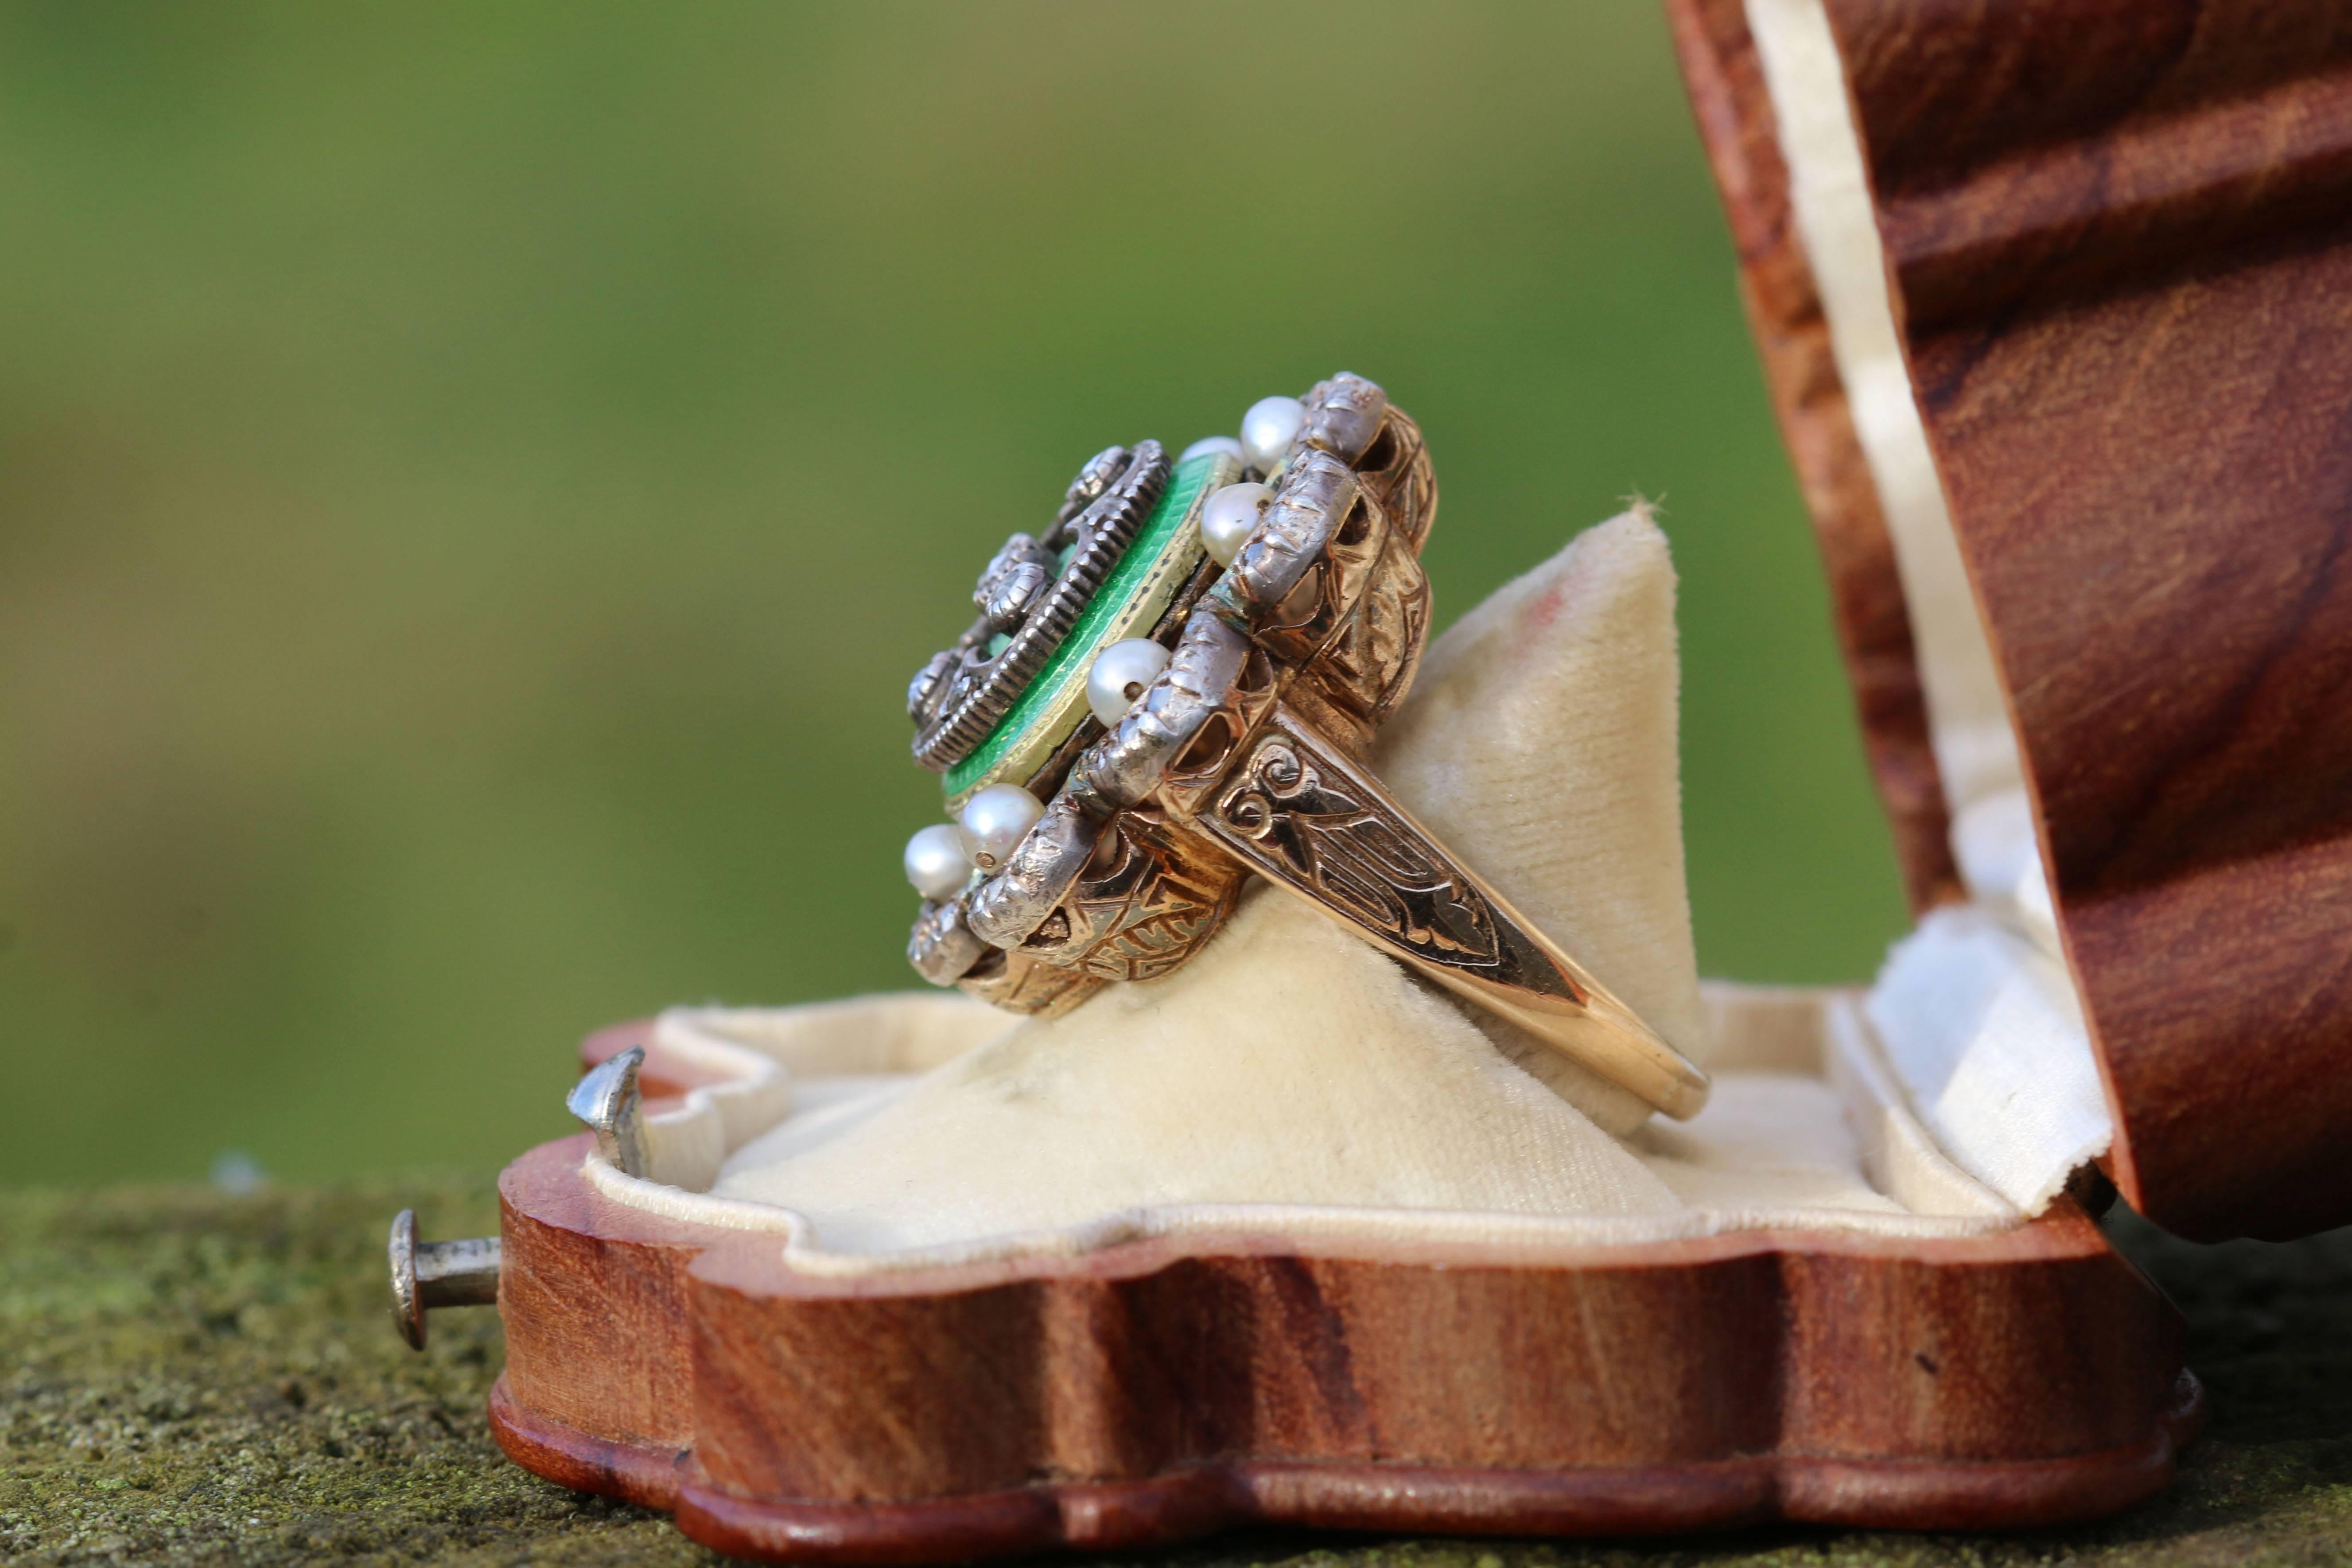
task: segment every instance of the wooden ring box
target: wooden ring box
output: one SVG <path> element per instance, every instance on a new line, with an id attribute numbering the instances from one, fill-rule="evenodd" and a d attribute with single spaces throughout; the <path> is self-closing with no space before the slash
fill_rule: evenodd
<path id="1" fill-rule="evenodd" d="M 1524 1534 L 1682 1531 L 1781 1519 L 1884 1528 L 2053 1524 L 2117 1510 L 2162 1488 L 2201 1414 L 2177 1316 L 2073 1200 L 1983 1234 L 1926 1237 L 1762 1228 L 1643 1242 L 1502 1245 L 1180 1230 L 1066 1252 L 841 1276 L 792 1268 L 777 1234 L 617 1201 L 581 1137 L 528 1152 L 501 1179 L 508 1369 L 492 1398 L 493 1429 L 516 1462 L 564 1484 L 674 1510 L 681 1530 L 719 1550 L 781 1561 L 930 1563 L 1048 1548 L 1149 1545 L 1251 1521 L 1347 1529 Z M 2189 1237 L 2293 1237 L 2352 1218 L 2352 801 L 2351 339 L 2326 331 L 2352 293 L 2344 169 L 2310 128 L 2352 124 L 2352 42 L 2323 28 L 2325 6 L 2221 6 L 2201 30 L 2087 0 L 1991 5 L 1960 17 L 1911 0 L 1828 0 L 1824 23 L 1868 177 L 1891 319 L 2009 721 L 2064 950 L 2115 1125 L 2108 1173 L 2140 1212 Z M 1932 663 L 1915 639 L 1897 532 L 1840 364 L 1758 37 L 1809 0 L 1669 0 L 1680 54 L 1739 247 L 1745 298 L 1827 563 L 1872 761 L 1920 912 L 1969 897 L 1954 857 Z M 591 1037 L 587 1062 L 647 1043 L 644 1084 L 708 1165 L 775 1112 L 765 1070 L 716 1068 L 644 1023 Z M 938 1026 L 878 1002 L 813 1010 L 793 1026 L 802 1069 L 861 1074 L 923 1066 L 951 1048 Z M 1720 994 L 1719 1016 L 1822 1041 L 1853 1023 L 1849 999 Z"/>

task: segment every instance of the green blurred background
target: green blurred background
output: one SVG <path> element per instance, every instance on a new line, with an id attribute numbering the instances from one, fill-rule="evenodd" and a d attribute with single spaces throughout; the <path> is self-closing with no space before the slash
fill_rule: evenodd
<path id="1" fill-rule="evenodd" d="M 1663 500 L 1684 583 L 1685 801 L 1699 951 L 1707 972 L 1769 981 L 1865 975 L 1905 919 L 1829 632 L 1824 593 L 1734 296 L 1732 255 L 1653 4 L 1575 5 L 120 5 L 74 3 L 0 9 L 0 1011 L 13 1102 L 0 1181 L 202 1176 L 230 1148 L 284 1180 L 441 1163 L 487 1168 L 566 1126 L 558 1100 L 581 1031 L 683 999 L 777 1004 L 908 984 L 898 847 L 937 797 L 905 753 L 904 681 L 965 616 L 971 579 L 1003 534 L 1045 514 L 1077 462 L 1108 441 L 1230 430 L 1248 401 L 1346 366 L 1382 380 L 1430 434 L 1445 499 L 1429 559 L 1445 619 L 1639 492 Z"/>

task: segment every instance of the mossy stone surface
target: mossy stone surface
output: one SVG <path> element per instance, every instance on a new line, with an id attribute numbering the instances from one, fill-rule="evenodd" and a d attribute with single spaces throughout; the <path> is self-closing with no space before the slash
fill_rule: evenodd
<path id="1" fill-rule="evenodd" d="M 430 1237 L 489 1233 L 496 1222 L 489 1180 L 449 1178 L 235 1196 L 177 1188 L 0 1194 L 0 1558 L 28 1563 L 715 1563 L 656 1515 L 564 1491 L 509 1465 L 488 1437 L 482 1404 L 502 1357 L 497 1317 L 485 1310 L 436 1314 L 429 1352 L 413 1355 L 394 1337 L 384 1304 L 381 1237 L 394 1210 L 414 1205 Z M 2125 1217 L 2114 1231 L 2190 1316 L 2193 1363 L 2208 1382 L 2216 1419 L 2171 1492 L 2134 1514 L 2096 1527 L 2021 1536 L 1914 1536 L 1785 1530 L 1660 1544 L 1376 1541 L 1267 1532 L 1232 1536 L 1140 1560 L 1192 1568 L 1276 1563 L 1350 1568 L 1536 1568 L 1536 1564 L 1769 1564 L 1901 1565 L 2334 1563 L 2352 1561 L 2352 1232 L 2284 1247 L 2189 1247 Z"/>

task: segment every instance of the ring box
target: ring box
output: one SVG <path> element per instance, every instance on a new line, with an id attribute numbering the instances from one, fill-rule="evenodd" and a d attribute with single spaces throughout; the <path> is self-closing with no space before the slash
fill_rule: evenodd
<path id="1" fill-rule="evenodd" d="M 2352 527 L 2352 448 L 2342 431 L 2352 359 L 2336 309 L 2352 289 L 2345 167 L 2323 131 L 2352 111 L 2334 8 L 2315 3 L 2216 15 L 2197 32 L 2090 5 L 1990 4 L 1969 13 L 1888 0 L 1669 0 L 1680 58 L 1739 252 L 1743 296 L 1825 560 L 1871 762 L 1919 910 L 1962 895 L 1950 848 L 1956 766 L 1931 732 L 1937 628 L 1923 625 L 1902 512 L 1948 512 L 1966 628 L 1989 645 L 1991 717 L 2018 756 L 2053 910 L 2116 1125 L 2111 1173 L 2137 1210 L 2183 1237 L 2288 1238 L 2352 1222 L 2352 581 L 2340 555 Z M 1881 291 L 1891 360 L 1843 367 L 1828 284 Z M 1861 257 L 1807 226 L 1804 207 L 1842 183 L 1868 202 Z M 1871 427 L 1888 394 L 1916 410 L 1933 467 L 1905 473 Z"/>
<path id="2" fill-rule="evenodd" d="M 2053 1524 L 2116 1511 L 2161 1489 L 2202 1413 L 2177 1316 L 2071 1195 L 2046 1196 L 2079 1131 L 2039 1114 L 2069 1064 L 2083 1072 L 2113 1182 L 2141 1212 L 2184 1235 L 2290 1237 L 2352 1219 L 2352 451 L 2331 428 L 2352 394 L 2352 349 L 2323 320 L 2352 289 L 2328 163 L 2293 134 L 2352 110 L 2290 25 L 2168 40 L 2091 7 L 1991 5 L 1959 24 L 1887 0 L 1671 0 L 1680 57 L 1736 235 L 1750 320 L 1824 553 L 1874 773 L 1896 835 L 1921 932 L 1872 994 L 1713 989 L 1721 1101 L 1846 1129 L 1853 1168 L 1901 1214 L 1875 1227 L 1811 1228 L 1721 1205 L 1696 1228 L 1378 1212 L 1275 1225 L 1212 1211 L 1062 1242 L 863 1269 L 833 1267 L 790 1227 L 698 1196 L 730 1152 L 835 1096 L 950 1058 L 982 1026 L 960 999 L 867 1001 L 772 1014 L 678 1014 L 591 1037 L 589 1066 L 638 1044 L 660 1193 L 639 1193 L 576 1137 L 526 1153 L 501 1178 L 508 1368 L 492 1400 L 493 1428 L 517 1462 L 560 1482 L 672 1510 L 686 1532 L 721 1550 L 781 1561 L 907 1563 L 1170 1542 L 1236 1522 L 1511 1534 L 1667 1531 L 1782 1519 L 1885 1528 Z M 2039 1059 L 1953 1013 L 1998 1011 L 2017 975 L 1967 971 L 1970 921 L 2045 926 L 2084 1052 Z"/>

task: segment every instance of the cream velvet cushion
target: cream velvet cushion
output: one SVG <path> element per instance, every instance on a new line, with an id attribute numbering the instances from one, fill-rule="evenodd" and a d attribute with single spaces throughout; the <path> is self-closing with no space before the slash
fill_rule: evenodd
<path id="1" fill-rule="evenodd" d="M 1601 1216 L 1670 1215 L 1685 1205 L 1664 1179 L 1614 1136 L 1641 1122 L 1640 1103 L 1528 1039 L 1465 1011 L 1288 895 L 1261 887 L 1207 952 L 1163 981 L 1109 987 L 1061 1020 L 1025 1022 L 898 1089 L 789 1121 L 730 1156 L 710 1195 L 795 1210 L 827 1248 L 902 1249 L 1077 1226 L 1104 1214 L 1168 1205 L 1266 1205 Z M 1402 801 L 1681 1048 L 1704 1061 L 1707 1044 L 1690 937 L 1680 834 L 1673 573 L 1664 535 L 1640 510 L 1593 529 L 1473 612 L 1433 647 L 1418 689 L 1383 739 L 1380 769 Z"/>

